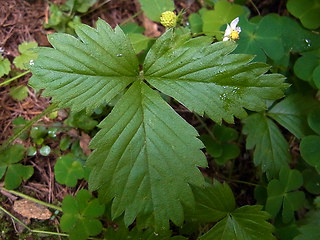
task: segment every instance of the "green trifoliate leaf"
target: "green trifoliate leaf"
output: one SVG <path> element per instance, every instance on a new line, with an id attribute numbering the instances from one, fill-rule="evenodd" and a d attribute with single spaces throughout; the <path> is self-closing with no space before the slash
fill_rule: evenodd
<path id="1" fill-rule="evenodd" d="M 242 118 L 247 115 L 244 108 L 252 110 L 261 110 L 266 108 L 265 103 L 265 99 L 276 99 L 283 96 L 283 90 L 288 86 L 283 81 L 283 76 L 278 74 L 264 74 L 268 71 L 269 67 L 262 63 L 248 63 L 252 60 L 252 56 L 241 54 L 228 54 L 235 49 L 236 45 L 231 42 L 219 42 L 211 45 L 211 39 L 206 37 L 202 37 L 191 39 L 189 33 L 180 36 L 175 35 L 173 30 L 169 30 L 159 38 L 147 54 L 144 65 L 145 78 L 150 84 L 166 94 L 173 97 L 191 110 L 201 115 L 205 113 L 216 122 L 221 123 L 222 119 L 230 123 L 233 123 L 233 116 Z"/>
<path id="2" fill-rule="evenodd" d="M 153 224 L 158 232 L 169 229 L 169 220 L 178 225 L 184 221 L 182 206 L 192 207 L 194 203 L 193 195 L 189 184 L 200 186 L 205 183 L 197 166 L 206 166 L 205 158 L 200 149 L 204 145 L 196 138 L 197 132 L 172 110 L 156 91 L 144 82 L 145 80 L 165 93 L 175 97 L 192 110 L 202 114 L 206 113 L 218 122 L 225 120 L 232 122 L 234 116 L 241 117 L 246 116 L 245 108 L 252 110 L 260 110 L 265 108 L 265 99 L 277 99 L 283 95 L 282 90 L 287 87 L 282 76 L 277 74 L 264 74 L 270 67 L 259 63 L 249 63 L 253 56 L 228 54 L 235 49 L 235 44 L 230 42 L 211 44 L 211 39 L 206 37 L 191 39 L 189 32 L 179 29 L 166 32 L 149 51 L 141 73 L 137 58 L 127 36 L 117 27 L 114 32 L 107 23 L 101 20 L 97 21 L 97 30 L 84 25 L 78 26 L 76 30 L 79 39 L 63 34 L 52 34 L 49 38 L 54 48 L 39 48 L 39 58 L 32 67 L 33 75 L 30 83 L 38 89 L 45 88 L 45 95 L 53 95 L 53 101 L 60 102 L 60 106 L 66 106 L 78 111 L 86 108 L 89 112 L 125 92 L 106 119 L 100 124 L 101 130 L 92 141 L 91 147 L 95 149 L 87 161 L 92 170 L 89 180 L 89 189 L 99 191 L 101 199 L 107 202 L 112 200 L 112 217 L 116 218 L 124 213 L 124 221 L 128 227 L 137 217 L 146 225 Z M 78 145 L 73 144 L 71 150 L 80 149 Z"/>
<path id="3" fill-rule="evenodd" d="M 67 154 L 67 155 L 59 157 L 54 167 L 54 171 L 56 180 L 61 184 L 65 184 L 70 187 L 74 187 L 77 183 L 78 179 L 80 179 L 84 177 L 84 170 L 82 164 L 78 161 L 76 159 L 72 154 Z"/>
<path id="4" fill-rule="evenodd" d="M 98 199 L 93 198 L 90 193 L 86 190 L 82 188 L 77 194 L 75 198 L 68 194 L 64 199 L 62 203 L 63 216 L 61 217 L 60 224 L 62 230 L 69 233 L 69 240 L 85 240 L 90 236 L 94 236 L 100 233 L 102 229 L 102 225 L 100 221 L 96 218 L 101 216 L 104 212 L 104 206 L 99 203 Z"/>
<path id="5" fill-rule="evenodd" d="M 2 57 L 0 57 L 0 77 L 1 77 L 8 74 L 10 72 L 11 68 L 10 69 L 11 64 L 9 60 L 6 58 L 7 59 L 2 59 Z"/>
<path id="6" fill-rule="evenodd" d="M 66 34 L 58 33 L 49 35 L 48 38 L 54 49 L 48 48 L 38 48 L 39 58 L 32 67 L 33 76 L 30 80 L 30 85 L 38 89 L 45 88 L 44 95 L 49 96 L 53 96 L 53 101 L 60 102 L 60 107 L 67 106 L 72 107 L 74 111 L 79 111 L 86 108 L 90 112 L 105 102 L 108 102 L 135 80 L 139 72 L 138 62 L 137 58 L 128 38 L 118 26 L 114 31 L 104 20 L 97 20 L 97 30 L 85 25 L 80 25 L 76 29 L 79 39 Z"/>
<path id="7" fill-rule="evenodd" d="M 254 155 L 254 161 L 255 165 L 261 165 L 262 171 L 267 173 L 268 178 L 270 179 L 277 175 L 280 170 L 281 166 L 286 166 L 291 159 L 289 151 L 289 145 L 277 126 L 273 121 L 269 119 L 262 113 L 257 113 L 251 115 L 247 118 L 243 120 L 244 125 L 243 129 L 243 133 L 248 135 L 246 142 L 246 149 L 253 149 L 255 146 Z"/>
<path id="8" fill-rule="evenodd" d="M 173 11 L 175 7 L 174 6 L 174 1 L 172 0 L 139 0 L 139 1 L 141 5 L 141 9 L 146 13 L 147 17 L 154 21 L 159 22 L 160 22 L 160 17 L 163 12 L 168 11 Z"/>
<path id="9" fill-rule="evenodd" d="M 308 126 L 306 119 L 307 115 L 309 111 L 315 104 L 314 100 L 310 97 L 299 95 L 291 95 L 286 98 L 277 104 L 269 110 L 267 114 L 288 130 L 298 138 L 301 138 L 311 132 Z"/>
<path id="10" fill-rule="evenodd" d="M 244 206 L 239 208 L 228 214 L 225 218 L 220 221 L 210 230 L 204 235 L 199 239 L 204 240 L 224 240 L 228 239 L 239 240 L 274 240 L 276 239 L 272 234 L 273 227 L 270 223 L 266 221 L 269 217 L 269 214 L 261 210 L 263 206 L 256 205 L 254 206 Z"/>
<path id="11" fill-rule="evenodd" d="M 20 44 L 18 48 L 19 48 L 19 52 L 22 54 L 15 58 L 13 62 L 15 65 L 17 67 L 21 69 L 29 69 L 34 63 L 34 61 L 37 57 L 37 53 L 33 49 L 39 45 L 35 42 L 25 42 L 21 44 Z"/>
<path id="12" fill-rule="evenodd" d="M 274 218 L 282 208 L 282 218 L 284 223 L 289 223 L 294 217 L 294 211 L 298 210 L 303 204 L 304 198 L 304 193 L 300 191 L 294 191 L 298 188 L 302 186 L 303 182 L 303 178 L 301 174 L 298 170 L 291 170 L 287 167 L 283 167 L 279 174 L 279 180 L 273 179 L 268 185 L 268 196 L 266 204 L 266 209 Z"/>
<path id="13" fill-rule="evenodd" d="M 311 29 L 315 29 L 319 27 L 320 25 L 320 17 L 319 13 L 320 9 L 320 1 L 318 0 L 310 0 L 306 1 L 296 0 L 289 0 L 287 3 L 287 8 L 291 14 L 300 19 L 301 23 L 307 28 Z"/>
<path id="14" fill-rule="evenodd" d="M 316 135 L 309 135 L 311 136 L 304 137 L 301 142 L 300 145 L 300 149 L 301 155 L 305 161 L 316 169 L 319 174 L 320 172 L 320 157 L 319 159 L 320 153 L 320 136 Z"/>
<path id="15" fill-rule="evenodd" d="M 202 185 L 204 182 L 200 172 L 195 166 L 205 166 L 206 162 L 204 156 L 200 150 L 204 145 L 196 138 L 197 132 L 173 111 L 159 95 L 144 83 L 135 82 L 119 101 L 105 120 L 98 125 L 103 129 L 93 138 L 90 146 L 96 149 L 88 160 L 88 166 L 92 168 L 89 184 L 91 190 L 100 190 L 100 196 L 107 201 L 113 199 L 112 208 L 113 219 L 119 216 L 125 211 L 124 217 L 126 225 L 130 225 L 137 215 L 141 214 L 147 206 L 151 207 L 157 231 L 169 228 L 169 219 L 179 226 L 183 221 L 183 213 L 182 204 L 192 206 L 193 198 L 189 184 Z"/>
<path id="16" fill-rule="evenodd" d="M 32 166 L 25 166 L 19 163 L 18 162 L 22 160 L 25 152 L 25 148 L 21 145 L 20 144 L 16 144 L 14 145 L 9 147 L 0 153 L 0 180 L 5 174 L 4 185 L 5 183 L 5 188 L 9 189 L 13 189 L 18 187 L 21 184 L 22 180 L 26 180 L 30 178 L 33 174 L 33 170 L 34 171 Z"/>
<path id="17" fill-rule="evenodd" d="M 193 192 L 195 196 L 196 205 L 193 211 L 187 210 L 187 216 L 192 219 L 201 222 L 214 222 L 218 221 L 227 216 L 228 213 L 232 212 L 235 208 L 235 200 L 231 189 L 226 183 L 222 184 L 215 180 L 213 185 L 209 184 L 202 188 L 197 187 L 193 187 Z"/>

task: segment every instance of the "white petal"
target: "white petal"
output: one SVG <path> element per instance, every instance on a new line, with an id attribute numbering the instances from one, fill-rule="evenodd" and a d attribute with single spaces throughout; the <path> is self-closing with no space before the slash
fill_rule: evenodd
<path id="1" fill-rule="evenodd" d="M 236 18 L 232 21 L 230 25 L 232 29 L 235 29 L 239 21 L 239 17 Z"/>
<path id="2" fill-rule="evenodd" d="M 229 39 L 229 37 L 225 37 L 224 36 L 223 41 L 228 41 Z"/>
<path id="3" fill-rule="evenodd" d="M 230 24 L 227 24 L 227 28 L 226 28 L 224 36 L 229 36 L 231 34 L 232 30 L 230 26 L 228 25 Z"/>
<path id="4" fill-rule="evenodd" d="M 241 28 L 240 27 L 236 27 L 235 31 L 236 30 L 239 34 L 241 32 Z"/>

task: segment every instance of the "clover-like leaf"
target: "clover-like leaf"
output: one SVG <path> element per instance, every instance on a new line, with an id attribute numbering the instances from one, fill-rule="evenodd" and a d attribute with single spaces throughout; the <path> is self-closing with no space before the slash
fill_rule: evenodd
<path id="1" fill-rule="evenodd" d="M 84 177 L 84 170 L 82 164 L 78 161 L 75 158 L 72 154 L 68 154 L 58 158 L 56 163 L 54 167 L 54 171 L 56 180 L 61 184 L 65 184 L 70 187 L 74 187 L 77 183 L 78 179 L 80 179 Z"/>
<path id="2" fill-rule="evenodd" d="M 301 22 L 306 28 L 313 29 L 320 27 L 320 17 L 319 13 L 320 9 L 320 1 L 318 0 L 310 0 L 306 1 L 296 0 L 289 0 L 287 3 L 287 8 L 291 14 L 300 19 Z"/>
<path id="3" fill-rule="evenodd" d="M 269 182 L 267 192 L 268 190 L 268 196 L 266 204 L 266 209 L 274 218 L 282 208 L 282 218 L 284 223 L 289 223 L 294 217 L 294 211 L 298 210 L 303 204 L 304 198 L 304 193 L 300 191 L 294 191 L 298 188 L 302 186 L 303 182 L 303 178 L 301 173 L 297 170 L 291 170 L 287 167 L 282 167 L 282 168 L 279 174 L 279 180 L 275 179 Z"/>
<path id="4" fill-rule="evenodd" d="M 313 194 L 320 194 L 320 176 L 315 170 L 311 169 L 305 169 L 302 174 L 303 174 L 303 185 L 305 189 L 309 192 Z"/>
<path id="5" fill-rule="evenodd" d="M 307 115 L 310 110 L 317 104 L 312 98 L 307 96 L 303 96 L 299 94 L 295 94 L 289 96 L 274 106 L 269 110 L 267 114 L 288 130 L 298 138 L 302 138 L 302 137 L 311 133 L 310 129 L 306 120 Z"/>
<path id="6" fill-rule="evenodd" d="M 30 178 L 33 174 L 33 170 L 34 171 L 32 166 L 25 166 L 19 163 L 18 162 L 22 160 L 25 152 L 25 148 L 21 145 L 20 144 L 16 144 L 14 145 L 9 147 L 1 152 L 0 153 L 0 180 L 5 174 L 4 184 L 5 182 L 5 187 L 8 189 L 15 189 L 21 184 L 22 180 L 26 180 Z"/>
<path id="7" fill-rule="evenodd" d="M 94 236 L 100 233 L 102 229 L 102 224 L 97 218 L 103 214 L 104 210 L 104 205 L 100 204 L 98 199 L 92 197 L 90 193 L 86 190 L 82 188 L 77 194 L 75 198 L 68 194 L 63 200 L 62 205 L 63 214 L 60 221 L 60 225 L 62 230 L 69 233 L 69 239 L 74 240 L 85 240 L 90 236 Z"/>
<path id="8" fill-rule="evenodd" d="M 320 175 L 320 157 L 319 159 L 320 153 L 320 136 L 316 135 L 311 135 L 303 138 L 300 144 L 300 150 L 302 158 L 309 164 L 315 168 Z"/>
<path id="9" fill-rule="evenodd" d="M 220 33 L 221 27 L 226 24 L 230 23 L 232 20 L 241 15 L 247 10 L 248 11 L 245 7 L 237 4 L 233 4 L 228 1 L 222 0 L 216 2 L 214 6 L 214 10 L 205 11 L 202 15 L 203 26 L 203 30 L 206 34 L 210 35 L 214 35 L 220 38 L 223 34 Z"/>
<path id="10" fill-rule="evenodd" d="M 320 56 L 319 58 L 320 49 L 317 50 L 303 53 L 303 56 L 302 56 L 295 62 L 294 67 L 294 71 L 297 77 L 298 77 L 303 80 L 308 81 L 312 86 L 316 86 L 319 90 L 320 88 L 320 79 L 319 75 L 320 71 Z"/>
<path id="11" fill-rule="evenodd" d="M 244 206 L 237 209 L 227 215 L 227 216 L 217 223 L 205 234 L 198 239 L 203 240 L 223 240 L 227 239 L 240 240 L 248 239 L 253 240 L 275 240 L 276 238 L 272 235 L 273 227 L 270 223 L 266 221 L 269 218 L 269 214 L 261 210 L 263 206 L 256 205 L 252 206 Z"/>
<path id="12" fill-rule="evenodd" d="M 128 38 L 118 26 L 114 31 L 107 23 L 100 19 L 97 22 L 97 30 L 85 25 L 80 25 L 76 29 L 79 39 L 70 35 L 57 33 L 49 35 L 48 38 L 54 49 L 46 48 L 38 48 L 39 57 L 31 68 L 33 75 L 29 82 L 30 85 L 38 89 L 45 88 L 44 96 L 53 96 L 53 101 L 60 102 L 61 107 L 65 106 L 72 107 L 74 111 L 79 111 L 86 108 L 88 112 L 91 112 L 105 102 L 108 102 L 134 81 L 139 73 L 138 62 L 137 58 Z"/>
<path id="13" fill-rule="evenodd" d="M 8 74 L 10 72 L 11 68 L 10 69 L 11 64 L 9 60 L 7 58 L 3 59 L 2 58 L 1 56 L 0 59 L 0 77 L 1 77 Z"/>
<path id="14" fill-rule="evenodd" d="M 206 147 L 206 151 L 212 156 L 217 164 L 225 164 L 228 160 L 236 158 L 240 153 L 240 149 L 239 148 L 236 144 L 230 143 L 228 142 L 234 140 L 238 137 L 238 133 L 235 129 L 227 127 L 223 125 L 219 126 L 221 125 L 216 124 L 213 128 L 212 132 L 213 136 L 207 135 L 202 135 L 200 139 L 202 140 Z"/>
<path id="15" fill-rule="evenodd" d="M 242 31 L 240 35 L 240 39 L 237 41 L 239 45 L 235 52 L 238 53 L 242 53 L 255 54 L 256 56 L 255 61 L 266 61 L 266 55 L 272 59 L 277 60 L 281 59 L 284 55 L 284 50 L 281 38 L 281 26 L 279 22 L 275 19 L 274 19 L 272 15 L 269 15 L 264 17 L 260 20 L 258 24 L 253 23 L 248 21 L 245 17 L 241 17 L 239 22 L 239 26 L 246 31 Z"/>
<path id="16" fill-rule="evenodd" d="M 21 69 L 29 69 L 31 60 L 35 60 L 37 57 L 37 55 L 35 51 L 33 49 L 39 45 L 35 42 L 25 42 L 21 44 L 20 44 L 18 48 L 21 55 L 17 56 L 14 60 L 13 62 L 15 65 L 17 67 Z"/>
<path id="17" fill-rule="evenodd" d="M 248 135 L 246 142 L 246 148 L 251 149 L 255 148 L 253 157 L 255 165 L 261 165 L 263 172 L 266 172 L 269 179 L 273 178 L 277 175 L 280 170 L 282 166 L 287 166 L 287 164 L 291 159 L 289 151 L 289 145 L 277 126 L 272 120 L 267 118 L 263 113 L 257 113 L 251 115 L 247 118 L 243 120 L 244 125 L 243 129 L 243 133 Z"/>
<path id="18" fill-rule="evenodd" d="M 160 22 L 160 17 L 163 12 L 168 11 L 173 11 L 175 7 L 174 6 L 174 1 L 172 0 L 139 0 L 139 1 L 141 5 L 141 9 L 146 13 L 147 17 L 154 21 L 159 22 Z"/>
<path id="19" fill-rule="evenodd" d="M 90 112 L 105 102 L 109 102 L 116 96 L 120 98 L 109 115 L 100 124 L 101 129 L 92 140 L 90 146 L 95 149 L 88 159 L 87 165 L 92 169 L 89 179 L 89 190 L 98 190 L 101 200 L 107 202 L 112 201 L 112 218 L 116 218 L 123 214 L 126 226 L 130 225 L 136 218 L 148 219 L 148 224 L 153 224 L 156 230 L 166 231 L 169 227 L 169 220 L 178 225 L 182 224 L 184 219 L 182 206 L 193 207 L 194 200 L 190 184 L 200 186 L 204 184 L 204 180 L 197 166 L 206 166 L 206 160 L 201 150 L 204 146 L 197 137 L 197 132 L 170 107 L 150 85 L 175 98 L 202 115 L 206 112 L 213 120 L 233 122 L 233 116 L 241 117 L 246 116 L 245 108 L 252 110 L 265 109 L 265 99 L 277 99 L 283 95 L 283 90 L 288 85 L 283 83 L 284 77 L 278 74 L 265 74 L 269 68 L 265 63 L 249 63 L 253 56 L 228 54 L 237 46 L 233 43 L 227 42 L 212 44 L 210 37 L 199 37 L 192 40 L 189 31 L 181 29 L 170 30 L 158 39 L 147 54 L 144 64 L 140 66 L 129 39 L 118 26 L 114 31 L 107 23 L 99 19 L 96 30 L 82 24 L 76 28 L 79 39 L 65 34 L 53 34 L 48 37 L 54 48 L 42 48 L 38 49 L 39 57 L 32 67 L 33 76 L 30 81 L 32 85 L 38 89 L 45 88 L 45 94 L 53 97 L 53 101 L 77 111 L 85 109 Z"/>
<path id="20" fill-rule="evenodd" d="M 309 112 L 307 120 L 308 120 L 308 125 L 309 123 L 310 128 L 318 134 L 320 135 L 320 108 L 318 107 L 313 109 Z"/>
<path id="21" fill-rule="evenodd" d="M 210 45 L 211 39 L 206 37 L 202 37 L 190 39 L 190 34 L 179 35 L 179 40 L 172 30 L 170 30 L 160 37 L 147 54 L 144 65 L 145 79 L 153 86 L 162 92 L 173 97 L 191 110 L 201 115 L 205 113 L 211 118 L 220 124 L 223 118 L 226 122 L 233 123 L 233 116 L 244 118 L 247 114 L 244 108 L 252 110 L 262 110 L 266 108 L 264 99 L 276 99 L 284 95 L 281 89 L 287 88 L 287 84 L 283 83 L 284 78 L 278 74 L 264 74 L 270 68 L 262 63 L 248 63 L 252 60 L 252 56 L 243 54 L 233 55 L 229 55 L 237 46 L 231 42 L 220 42 Z"/>

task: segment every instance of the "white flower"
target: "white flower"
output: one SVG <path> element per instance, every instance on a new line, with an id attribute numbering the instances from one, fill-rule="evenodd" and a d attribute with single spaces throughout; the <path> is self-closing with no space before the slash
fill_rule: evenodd
<path id="1" fill-rule="evenodd" d="M 30 66 L 34 65 L 34 60 L 30 60 L 29 65 L 32 65 Z"/>
<path id="2" fill-rule="evenodd" d="M 228 23 L 226 28 L 224 36 L 223 41 L 234 40 L 239 39 L 239 33 L 241 32 L 241 28 L 239 27 L 237 27 L 237 25 L 239 21 L 239 16 L 232 21 L 230 25 Z"/>

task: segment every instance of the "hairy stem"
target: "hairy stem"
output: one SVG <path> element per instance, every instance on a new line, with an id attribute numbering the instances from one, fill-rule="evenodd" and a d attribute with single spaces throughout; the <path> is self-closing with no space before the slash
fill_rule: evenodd
<path id="1" fill-rule="evenodd" d="M 8 84 L 13 81 L 31 72 L 29 69 L 28 71 L 26 71 L 16 76 L 5 81 L 1 83 L 0 82 L 0 87 L 4 85 Z"/>
<path id="2" fill-rule="evenodd" d="M 6 148 L 17 138 L 23 133 L 27 130 L 36 122 L 45 115 L 54 111 L 55 111 L 58 105 L 57 103 L 52 103 L 51 105 L 40 114 L 35 117 L 27 123 L 18 131 L 14 134 L 0 147 L 0 151 L 4 150 Z"/>
<path id="3" fill-rule="evenodd" d="M 19 192 L 13 190 L 9 190 L 4 188 L 1 188 L 1 190 L 5 191 L 17 196 L 21 197 L 25 199 L 27 199 L 38 204 L 51 208 L 59 211 L 62 212 L 62 208 L 52 204 L 47 203 L 42 201 L 29 196 Z"/>

